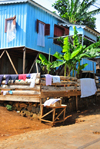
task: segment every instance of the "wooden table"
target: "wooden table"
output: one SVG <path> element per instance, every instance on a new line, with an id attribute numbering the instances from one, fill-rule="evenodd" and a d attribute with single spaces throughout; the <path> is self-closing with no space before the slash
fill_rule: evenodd
<path id="1" fill-rule="evenodd" d="M 41 119 L 39 120 L 50 123 L 53 125 L 56 123 L 62 122 L 66 121 L 65 120 L 66 109 L 67 105 L 62 104 L 59 106 L 46 106 L 46 108 L 50 109 L 50 111 L 44 114 L 43 115 L 44 108 L 44 104 L 42 104 L 41 107 Z M 52 114 L 52 121 L 44 119 L 46 116 L 50 114 L 51 112 Z M 58 114 L 57 112 L 56 114 L 56 109 L 61 109 L 60 113 Z M 62 115 L 63 118 L 61 119 L 58 118 Z M 57 116 L 55 115 L 57 114 Z"/>

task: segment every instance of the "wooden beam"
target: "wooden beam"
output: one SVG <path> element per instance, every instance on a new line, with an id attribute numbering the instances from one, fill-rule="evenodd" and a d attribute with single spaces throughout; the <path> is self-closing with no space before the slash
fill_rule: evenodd
<path id="1" fill-rule="evenodd" d="M 0 56 L 1 59 L 4 54 L 5 52 L 5 49 Z"/>
<path id="2" fill-rule="evenodd" d="M 6 53 L 12 66 L 16 74 L 18 74 L 18 73 L 14 65 L 8 52 L 6 50 Z"/>
<path id="3" fill-rule="evenodd" d="M 78 112 L 78 96 L 76 96 L 76 109 Z"/>
<path id="4" fill-rule="evenodd" d="M 40 97 L 36 96 L 38 97 L 31 95 L 33 96 L 29 96 L 23 95 L 25 96 L 20 96 L 20 93 L 19 95 L 15 96 L 17 95 L 7 95 L 3 96 L 5 95 L 0 95 L 0 101 L 15 101 L 19 102 L 17 101 L 26 102 L 40 102 Z"/>
<path id="5" fill-rule="evenodd" d="M 23 51 L 23 74 L 25 74 L 25 69 L 26 57 L 26 48 L 24 48 Z"/>
<path id="6" fill-rule="evenodd" d="M 37 62 L 36 63 L 36 70 L 38 74 L 39 72 Z"/>
<path id="7" fill-rule="evenodd" d="M 38 53 L 30 69 L 29 72 L 30 73 L 35 63 L 35 62 L 39 55 L 39 53 Z"/>

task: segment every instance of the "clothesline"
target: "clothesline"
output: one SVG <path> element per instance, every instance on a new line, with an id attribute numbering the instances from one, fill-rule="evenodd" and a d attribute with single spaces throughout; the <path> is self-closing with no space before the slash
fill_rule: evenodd
<path id="1" fill-rule="evenodd" d="M 30 74 L 18 74 L 20 75 L 13 74 L 9 75 L 11 74 L 4 75 L 0 75 L 0 87 L 4 78 L 5 80 L 5 85 L 7 85 L 9 81 L 13 80 L 13 84 L 15 81 L 16 80 L 24 80 L 25 82 L 26 78 L 28 83 L 29 82 L 30 83 L 30 87 L 34 87 L 37 74 L 38 73 L 34 73 Z M 27 79 L 28 77 L 29 79 Z"/>

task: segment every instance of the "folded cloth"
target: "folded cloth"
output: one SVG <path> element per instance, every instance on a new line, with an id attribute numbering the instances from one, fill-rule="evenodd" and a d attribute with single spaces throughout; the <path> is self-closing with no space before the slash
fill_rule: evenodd
<path id="1" fill-rule="evenodd" d="M 44 75 L 46 76 L 46 85 L 51 85 L 52 83 L 52 76 L 48 74 Z"/>
<path id="2" fill-rule="evenodd" d="M 56 82 L 60 83 L 60 77 L 58 76 L 52 76 L 53 78 L 53 83 L 58 83 Z"/>
<path id="3" fill-rule="evenodd" d="M 11 90 L 7 92 L 9 92 L 9 94 L 13 94 L 13 92 Z"/>
<path id="4" fill-rule="evenodd" d="M 90 78 L 82 78 L 84 79 L 80 79 L 81 87 L 81 98 L 90 96 L 95 94 L 97 90 L 95 82 L 95 80 Z"/>
<path id="5" fill-rule="evenodd" d="M 15 80 L 18 80 L 18 75 L 14 74 L 16 75 L 11 75 L 11 81 L 12 79 L 14 84 Z"/>
<path id="6" fill-rule="evenodd" d="M 11 75 L 6 75 L 5 77 L 6 81 L 5 84 L 7 85 L 9 80 L 11 80 Z"/>
<path id="7" fill-rule="evenodd" d="M 0 87 L 3 79 L 3 77 L 4 75 L 0 75 Z"/>
<path id="8" fill-rule="evenodd" d="M 47 100 L 44 102 L 44 106 L 51 106 L 49 105 L 53 104 L 58 101 L 61 100 L 60 98 L 56 99 L 52 99 L 54 98 Z"/>
<path id="9" fill-rule="evenodd" d="M 3 95 L 5 96 L 6 95 L 8 91 L 3 91 Z"/>
<path id="10" fill-rule="evenodd" d="M 24 80 L 25 82 L 26 78 L 26 74 L 19 74 L 18 79 L 20 80 Z"/>

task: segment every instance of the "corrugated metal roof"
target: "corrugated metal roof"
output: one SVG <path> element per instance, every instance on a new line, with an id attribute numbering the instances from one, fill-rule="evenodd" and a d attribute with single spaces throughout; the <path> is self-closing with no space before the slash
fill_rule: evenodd
<path id="1" fill-rule="evenodd" d="M 71 27 L 76 26 L 78 28 L 82 28 L 88 31 L 97 36 L 100 36 L 100 33 L 97 31 L 90 28 L 85 25 L 78 25 L 74 24 L 76 25 L 72 24 L 62 23 L 57 24 L 59 25 Z"/>
<path id="2" fill-rule="evenodd" d="M 49 10 L 37 3 L 33 0 L 1 0 L 0 3 L 0 5 L 8 4 L 17 3 L 24 3 L 28 2 L 37 7 L 38 7 L 43 10 L 50 14 L 61 21 L 65 23 L 69 24 L 69 22 L 61 18 L 61 17 Z"/>
<path id="3" fill-rule="evenodd" d="M 1 0 L 0 3 L 0 4 L 4 4 L 17 3 L 21 3 L 29 1 L 27 0 Z"/>

